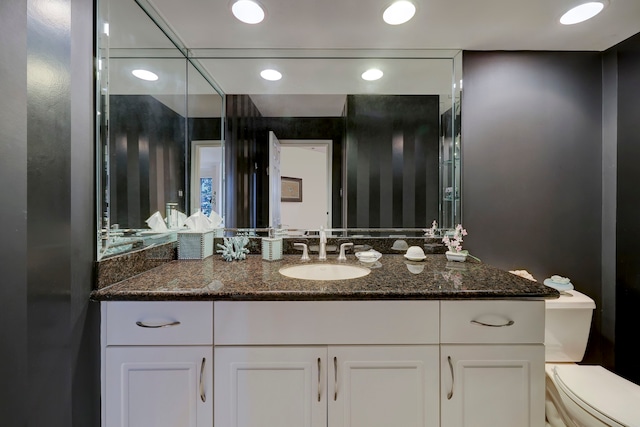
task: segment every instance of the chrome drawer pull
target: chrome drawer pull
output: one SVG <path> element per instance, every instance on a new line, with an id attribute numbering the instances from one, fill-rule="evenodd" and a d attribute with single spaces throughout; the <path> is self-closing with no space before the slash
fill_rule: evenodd
<path id="1" fill-rule="evenodd" d="M 338 370 L 337 357 L 334 357 L 334 401 L 337 401 L 338 391 Z"/>
<path id="2" fill-rule="evenodd" d="M 161 328 L 175 326 L 180 325 L 181 322 L 177 321 L 176 321 L 169 323 L 154 325 L 145 324 L 145 323 L 141 321 L 137 321 L 136 324 L 137 326 L 145 328 Z"/>
<path id="3" fill-rule="evenodd" d="M 321 358 L 317 358 L 318 370 L 318 402 L 322 401 L 321 400 Z"/>
<path id="4" fill-rule="evenodd" d="M 513 320 L 509 320 L 506 324 L 498 324 L 498 325 L 481 322 L 475 320 L 471 320 L 470 323 L 479 325 L 483 326 L 492 327 L 505 327 L 513 325 L 515 323 Z"/>
<path id="5" fill-rule="evenodd" d="M 452 381 L 451 389 L 447 395 L 447 399 L 449 400 L 453 397 L 454 387 L 455 382 L 454 371 L 451 357 L 447 355 L 447 359 L 450 369 Z"/>
<path id="6" fill-rule="evenodd" d="M 206 402 L 206 395 L 204 390 L 204 386 L 203 375 L 204 375 L 206 359 L 204 358 L 203 357 L 201 364 L 200 379 L 199 383 L 200 393 L 200 397 L 202 402 Z"/>

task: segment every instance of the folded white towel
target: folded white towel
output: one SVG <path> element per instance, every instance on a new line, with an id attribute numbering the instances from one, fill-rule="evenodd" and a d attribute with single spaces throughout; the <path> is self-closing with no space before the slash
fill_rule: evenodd
<path id="1" fill-rule="evenodd" d="M 158 210 L 145 221 L 149 227 L 155 232 L 165 232 L 168 230 L 165 221 L 162 217 Z"/>

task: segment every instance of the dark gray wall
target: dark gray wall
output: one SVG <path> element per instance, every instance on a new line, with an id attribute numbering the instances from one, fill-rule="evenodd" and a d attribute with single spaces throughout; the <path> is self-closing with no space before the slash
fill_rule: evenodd
<path id="1" fill-rule="evenodd" d="M 440 128 L 439 97 L 431 95 L 348 95 L 346 110 L 346 132 L 347 226 L 360 228 L 377 227 L 406 227 L 424 227 L 439 218 L 439 138 Z"/>
<path id="2" fill-rule="evenodd" d="M 0 62 L 2 95 L 0 102 L 0 196 L 3 201 L 0 220 L 4 227 L 3 243 L 0 247 L 0 286 L 2 334 L 0 406 L 0 424 L 8 426 L 99 426 L 99 319 L 97 305 L 89 303 L 95 253 L 94 188 L 92 114 L 92 94 L 93 4 L 85 0 L 61 0 L 55 9 L 48 7 L 49 0 L 3 0 L 0 7 Z"/>
<path id="3" fill-rule="evenodd" d="M 602 86 L 603 106 L 602 161 L 602 232 L 602 297 L 601 301 L 602 325 L 602 341 L 603 365 L 611 368 L 615 368 L 615 346 L 616 308 L 616 254 L 617 178 L 617 127 L 618 109 L 617 105 L 618 79 L 617 59 L 615 54 L 604 52 L 602 58 L 603 82 Z"/>
<path id="4" fill-rule="evenodd" d="M 577 289 L 589 295 L 602 309 L 601 272 L 602 161 L 602 76 L 601 53 L 592 52 L 465 52 L 463 59 L 464 90 L 462 103 L 463 119 L 463 224 L 470 233 L 465 240 L 467 249 L 485 262 L 508 270 L 527 269 L 539 282 L 555 273 L 569 277 Z M 586 361 L 602 361 L 599 342 L 602 313 L 599 309 L 596 313 Z"/>
<path id="5" fill-rule="evenodd" d="M 109 97 L 110 119 L 109 143 L 110 193 L 110 224 L 117 224 L 122 228 L 148 228 L 144 221 L 158 210 L 164 217 L 166 203 L 178 203 L 178 211 L 187 212 L 185 205 L 185 133 L 186 119 L 150 95 L 113 95 Z"/>
<path id="6" fill-rule="evenodd" d="M 617 95 L 614 105 L 617 121 L 612 120 L 611 127 L 615 126 L 617 133 L 617 210 L 616 251 L 617 255 L 616 272 L 616 291 L 615 358 L 616 372 L 640 385 L 640 352 L 637 347 L 638 331 L 640 324 L 640 249 L 638 242 L 640 235 L 640 191 L 637 186 L 640 181 L 640 169 L 638 165 L 640 152 L 640 33 L 606 52 L 612 64 L 617 67 L 617 81 L 611 85 L 611 92 Z"/>
<path id="7" fill-rule="evenodd" d="M 259 111 L 248 95 L 226 95 L 226 104 L 225 151 L 224 149 L 226 178 L 224 191 L 225 197 L 225 226 L 231 228 L 258 227 L 257 218 L 257 197 L 258 189 L 255 177 L 258 158 L 257 121 L 261 116 Z"/>

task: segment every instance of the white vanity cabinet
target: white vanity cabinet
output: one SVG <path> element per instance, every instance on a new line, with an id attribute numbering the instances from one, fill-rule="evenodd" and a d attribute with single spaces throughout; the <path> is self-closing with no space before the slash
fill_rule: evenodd
<path id="1" fill-rule="evenodd" d="M 213 423 L 213 395 L 212 302 L 103 302 L 102 307 L 102 426 L 107 427 L 211 427 Z"/>
<path id="2" fill-rule="evenodd" d="M 102 302 L 103 427 L 159 427 L 179 425 L 193 427 L 387 427 L 391 425 L 406 427 L 544 427 L 544 301 L 504 300 L 399 300 L 397 301 L 226 301 L 204 302 Z"/>
<path id="3" fill-rule="evenodd" d="M 442 301 L 441 306 L 441 355 L 440 360 L 442 387 L 440 398 L 441 406 L 441 425 L 448 427 L 541 427 L 545 425 L 544 412 L 544 309 L 544 301 Z"/>
<path id="4" fill-rule="evenodd" d="M 324 302 L 256 302 L 216 303 L 214 311 L 215 373 L 214 383 L 215 409 L 215 426 L 254 427 L 268 425 L 299 427 L 387 427 L 392 424 L 410 427 L 439 427 L 439 371 L 438 322 L 439 310 L 437 301 L 356 301 L 352 302 L 330 301 Z"/>

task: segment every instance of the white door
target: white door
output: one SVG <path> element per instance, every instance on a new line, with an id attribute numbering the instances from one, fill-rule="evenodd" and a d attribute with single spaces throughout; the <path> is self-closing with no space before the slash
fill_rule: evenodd
<path id="1" fill-rule="evenodd" d="M 218 347 L 214 349 L 215 363 L 214 392 L 215 398 L 215 426 L 226 427 L 327 427 L 326 400 L 326 347 Z"/>
<path id="2" fill-rule="evenodd" d="M 106 348 L 106 362 L 105 413 L 106 427 L 211 427 L 213 419 L 212 378 L 213 378 L 212 351 L 211 346 L 173 346 L 117 347 Z"/>
<path id="3" fill-rule="evenodd" d="M 442 426 L 451 427 L 541 427 L 545 425 L 544 406 L 544 345 L 442 345 L 441 350 L 441 366 L 442 388 L 440 397 L 441 405 Z"/>
<path id="4" fill-rule="evenodd" d="M 329 375 L 328 381 L 329 427 L 388 427 L 392 426 L 417 427 L 439 426 L 439 345 L 430 346 L 330 346 L 328 351 Z"/>
<path id="5" fill-rule="evenodd" d="M 281 153 L 280 143 L 275 134 L 271 131 L 269 131 L 269 227 L 280 228 L 282 223 L 281 218 L 281 173 L 280 169 Z"/>

